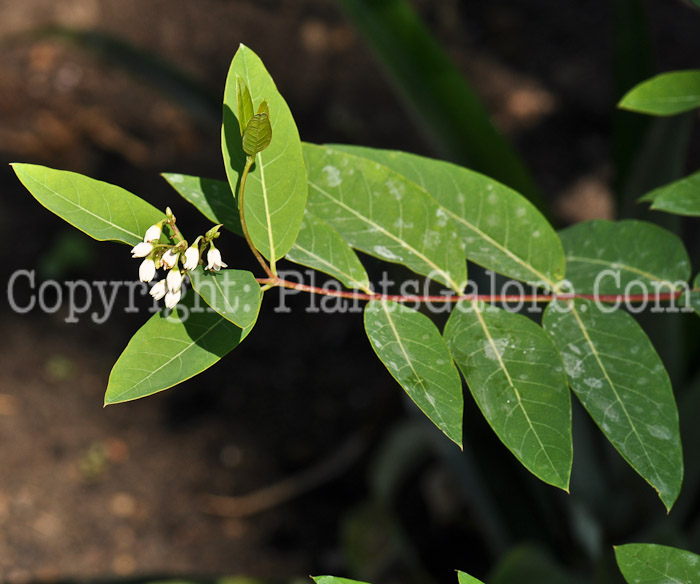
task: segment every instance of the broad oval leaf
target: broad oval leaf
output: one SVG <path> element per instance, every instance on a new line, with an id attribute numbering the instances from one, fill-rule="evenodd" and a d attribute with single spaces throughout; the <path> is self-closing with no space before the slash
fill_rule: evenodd
<path id="1" fill-rule="evenodd" d="M 249 121 L 244 132 L 242 139 L 242 146 L 245 153 L 250 156 L 254 156 L 267 148 L 271 142 L 272 136 L 272 132 L 269 115 L 265 113 L 260 113 L 253 116 Z"/>
<path id="2" fill-rule="evenodd" d="M 686 216 L 700 216 L 700 172 L 696 173 L 653 190 L 639 199 L 640 202 L 651 202 L 651 209 Z"/>
<path id="3" fill-rule="evenodd" d="M 262 298 L 260 286 L 251 272 L 242 270 L 228 269 L 216 271 L 204 270 L 200 266 L 196 270 L 188 272 L 194 289 L 214 311 L 236 325 L 244 329 L 253 325 L 257 318 Z"/>
<path id="4" fill-rule="evenodd" d="M 307 180 L 299 135 L 290 110 L 258 56 L 246 46 L 241 45 L 232 62 L 227 79 L 224 97 L 224 115 L 222 131 L 222 148 L 228 180 L 232 191 L 237 192 L 240 174 L 243 170 L 246 156 L 242 148 L 240 129 L 237 117 L 238 107 L 236 85 L 236 78 L 240 77 L 248 87 L 254 106 L 267 100 L 273 137 L 269 147 L 255 156 L 255 163 L 247 179 L 244 200 L 246 222 L 250 236 L 255 246 L 273 265 L 286 254 L 295 240 L 302 221 L 307 195 Z"/>
<path id="5" fill-rule="evenodd" d="M 230 187 L 227 182 L 213 179 L 172 173 L 163 173 L 162 175 L 169 184 L 187 201 L 196 207 L 207 219 L 216 224 L 222 224 L 231 231 L 239 235 L 243 236 L 239 213 Z"/>
<path id="6" fill-rule="evenodd" d="M 337 231 L 324 221 L 320 219 L 307 210 L 297 239 L 285 258 L 291 261 L 326 273 L 336 278 L 348 288 L 359 289 L 368 291 L 370 284 L 366 271 L 354 251 L 340 235 Z"/>
<path id="7" fill-rule="evenodd" d="M 611 307 L 597 306 L 595 302 L 583 298 L 564 302 L 553 302 L 546 309 L 543 320 L 544 327 L 552 337 L 561 354 L 570 385 L 583 405 L 608 439 L 623 457 L 658 493 L 666 508 L 670 510 L 680 491 L 683 474 L 683 462 L 679 431 L 678 412 L 668 375 L 661 360 L 643 330 L 629 314 Z"/>
<path id="8" fill-rule="evenodd" d="M 555 231 L 536 207 L 521 195 L 508 187 L 484 175 L 450 163 L 403 152 L 333 144 L 333 148 L 373 160 L 403 175 L 433 196 L 452 220 L 465 244 L 465 254 L 468 259 L 495 272 L 526 282 L 551 288 L 565 276 L 565 262 L 563 248 Z"/>
<path id="9" fill-rule="evenodd" d="M 141 242 L 148 227 L 165 218 L 163 213 L 139 197 L 117 186 L 87 177 L 77 173 L 49 168 L 37 165 L 16 163 L 12 165 L 19 179 L 34 197 L 45 207 L 78 229 L 99 241 L 117 241 L 132 245 Z"/>
<path id="10" fill-rule="evenodd" d="M 539 326 L 527 317 L 483 304 L 460 302 L 450 316 L 444 333 L 449 349 L 463 374 L 474 398 L 487 421 L 505 445 L 528 470 L 545 482 L 567 490 L 572 466 L 571 401 L 559 354 L 551 340 Z"/>
<path id="11" fill-rule="evenodd" d="M 700 556 L 684 550 L 672 547 L 653 544 L 629 544 L 615 547 L 615 555 L 618 566 L 628 584 L 700 584 Z"/>
<path id="12" fill-rule="evenodd" d="M 567 265 L 567 278 L 576 294 L 638 294 L 647 292 L 650 296 L 657 291 L 666 292 L 683 288 L 690 276 L 690 260 L 681 240 L 674 234 L 652 223 L 634 220 L 614 222 L 605 220 L 594 220 L 577 224 L 560 232 L 566 255 Z"/>
<path id="13" fill-rule="evenodd" d="M 688 70 L 663 73 L 645 81 L 632 88 L 622 99 L 618 105 L 621 108 L 637 112 L 663 116 L 673 115 L 700 107 L 700 70 Z"/>
<path id="14" fill-rule="evenodd" d="M 167 389 L 192 377 L 212 366 L 241 342 L 253 327 L 242 329 L 211 310 L 202 303 L 198 306 L 194 299 L 195 294 L 189 293 L 169 316 L 166 310 L 154 314 L 134 335 L 116 362 L 111 372 L 105 397 L 105 405 L 113 404 L 142 398 Z"/>
<path id="15" fill-rule="evenodd" d="M 443 338 L 434 323 L 426 316 L 401 304 L 382 300 L 372 300 L 366 305 L 364 315 L 365 328 L 372 347 L 381 361 L 414 402 L 443 433 L 461 447 L 462 443 L 462 420 L 463 400 L 461 379 Z"/>
<path id="16" fill-rule="evenodd" d="M 309 210 L 334 227 L 348 243 L 357 249 L 384 260 L 402 264 L 417 272 L 442 283 L 459 292 L 466 285 L 466 263 L 456 229 L 445 212 L 434 199 L 412 182 L 387 167 L 369 160 L 325 147 L 303 144 L 309 179 Z"/>

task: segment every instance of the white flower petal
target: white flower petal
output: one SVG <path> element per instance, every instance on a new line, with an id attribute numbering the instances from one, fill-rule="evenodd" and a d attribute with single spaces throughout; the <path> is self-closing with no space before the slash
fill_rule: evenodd
<path id="1" fill-rule="evenodd" d="M 216 248 L 211 247 L 207 253 L 207 257 L 208 263 L 205 269 L 217 271 L 223 267 L 227 267 L 227 264 L 223 263 L 221 259 L 220 251 Z"/>
<path id="2" fill-rule="evenodd" d="M 141 242 L 132 248 L 131 252 L 132 254 L 132 258 L 139 258 L 148 256 L 153 250 L 153 246 L 151 243 Z"/>
<path id="3" fill-rule="evenodd" d="M 150 282 L 155 275 L 156 271 L 155 262 L 151 259 L 145 259 L 141 264 L 139 268 L 139 279 L 144 282 Z"/>
<path id="4" fill-rule="evenodd" d="M 179 302 L 181 295 L 181 291 L 179 290 L 175 292 L 170 292 L 170 291 L 166 293 L 164 302 L 166 307 L 171 309 L 175 307 L 175 305 Z"/>
<path id="5" fill-rule="evenodd" d="M 144 237 L 144 242 L 154 242 L 159 240 L 161 235 L 161 225 L 155 224 L 148 228 Z"/>
<path id="6" fill-rule="evenodd" d="M 170 269 L 176 265 L 179 257 L 179 252 L 172 250 L 174 249 L 170 249 L 162 256 L 162 264 L 166 269 Z"/>
<path id="7" fill-rule="evenodd" d="M 194 270 L 198 266 L 200 257 L 199 250 L 197 246 L 190 246 L 184 253 L 185 260 L 183 264 L 183 268 L 189 271 Z"/>
<path id="8" fill-rule="evenodd" d="M 159 300 L 165 296 L 167 291 L 165 279 L 161 279 L 152 287 L 149 293 L 154 299 Z"/>
<path id="9" fill-rule="evenodd" d="M 182 274 L 178 268 L 174 268 L 169 271 L 167 275 L 166 280 L 167 286 L 169 291 L 173 293 L 180 290 L 183 278 Z"/>

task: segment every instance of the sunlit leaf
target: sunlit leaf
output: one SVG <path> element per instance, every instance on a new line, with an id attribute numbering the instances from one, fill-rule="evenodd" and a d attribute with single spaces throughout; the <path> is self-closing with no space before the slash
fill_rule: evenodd
<path id="1" fill-rule="evenodd" d="M 593 419 L 613 445 L 628 462 L 658 493 L 665 506 L 670 509 L 679 494 L 683 475 L 683 464 L 679 430 L 678 412 L 668 375 L 661 360 L 643 330 L 628 313 L 608 307 L 598 307 L 594 301 L 579 299 L 566 302 L 554 302 L 546 309 L 543 321 L 545 329 L 550 333 L 561 354 L 571 387 Z"/>
<path id="2" fill-rule="evenodd" d="M 571 409 L 570 397 L 560 357 L 550 338 L 536 323 L 524 316 L 481 304 L 463 302 L 456 306 L 449 318 L 444 333 L 449 349 L 463 374 L 471 392 L 485 418 L 506 446 L 526 468 L 543 481 L 563 489 L 568 489 L 572 460 Z"/>
<path id="3" fill-rule="evenodd" d="M 481 581 L 468 574 L 460 571 L 458 571 L 458 584 L 485 584 Z"/>
<path id="4" fill-rule="evenodd" d="M 577 224 L 560 232 L 560 236 L 565 249 L 567 264 L 567 278 L 571 283 L 575 292 L 579 294 L 639 294 L 647 292 L 651 297 L 656 291 L 668 292 L 682 287 L 690 276 L 690 260 L 681 240 L 674 234 L 651 223 L 634 220 L 614 222 L 603 220 L 594 220 Z"/>
<path id="5" fill-rule="evenodd" d="M 651 209 L 686 216 L 700 216 L 700 171 L 694 174 L 658 188 L 648 193 L 638 200 L 641 202 L 651 202 Z"/>
<path id="6" fill-rule="evenodd" d="M 304 151 L 309 177 L 309 208 L 315 215 L 329 223 L 353 247 L 387 261 L 400 263 L 419 273 L 445 284 L 454 290 L 462 290 L 466 282 L 466 262 L 456 229 L 446 213 L 433 198 L 415 184 L 383 165 L 327 147 L 304 144 Z"/>
<path id="7" fill-rule="evenodd" d="M 172 314 L 168 315 L 168 311 L 161 311 L 153 315 L 133 336 L 112 369 L 105 397 L 105 405 L 134 400 L 165 390 L 194 376 L 212 366 L 241 342 L 249 332 L 250 328 L 244 330 L 212 311 L 201 301 L 197 303 L 197 295 L 191 292 L 180 303 Z"/>
<path id="8" fill-rule="evenodd" d="M 243 170 L 246 156 L 242 147 L 237 103 L 236 78 L 240 77 L 249 89 L 254 106 L 267 100 L 272 133 L 270 146 L 255 156 L 255 163 L 247 179 L 244 201 L 246 222 L 251 239 L 259 251 L 273 264 L 287 253 L 296 238 L 303 216 L 307 193 L 306 173 L 297 129 L 290 110 L 258 56 L 246 46 L 241 45 L 232 62 L 227 79 L 225 91 L 222 136 L 222 146 L 225 166 L 231 190 L 237 193 L 240 174 Z"/>
<path id="9" fill-rule="evenodd" d="M 257 318 L 262 297 L 260 286 L 251 272 L 242 270 L 228 269 L 217 271 L 204 270 L 200 267 L 193 271 L 189 272 L 193 288 L 205 301 L 209 306 L 226 319 L 244 329 L 253 325 Z"/>
<path id="10" fill-rule="evenodd" d="M 236 79 L 236 88 L 237 108 L 239 127 L 242 136 L 248 123 L 254 114 L 254 110 L 251 95 L 243 79 L 237 76 Z"/>
<path id="11" fill-rule="evenodd" d="M 452 440 L 462 446 L 462 415 L 463 401 L 461 380 L 445 343 L 439 331 L 430 318 L 410 308 L 394 302 L 382 301 L 370 301 L 366 306 L 364 316 L 366 332 L 376 354 L 392 375 L 421 410 Z"/>
<path id="12" fill-rule="evenodd" d="M 12 164 L 13 168 L 21 182 L 42 205 L 78 229 L 97 240 L 102 241 L 112 240 L 134 245 L 142 241 L 147 228 L 166 217 L 163 213 L 139 197 L 119 187 L 75 173 L 31 164 Z"/>
<path id="13" fill-rule="evenodd" d="M 465 245 L 465 254 L 468 259 L 486 268 L 513 278 L 535 284 L 552 286 L 565 275 L 565 261 L 562 245 L 555 231 L 541 213 L 524 197 L 506 186 L 486 176 L 456 165 L 403 152 L 333 144 L 333 148 L 370 159 L 387 166 L 417 184 L 435 198 L 453 221 Z"/>
<path id="14" fill-rule="evenodd" d="M 618 105 L 622 108 L 637 112 L 663 116 L 676 114 L 691 110 L 700 106 L 700 71 L 693 70 L 663 73 L 645 81 L 631 89 L 622 99 Z"/>
<path id="15" fill-rule="evenodd" d="M 270 144 L 272 137 L 272 132 L 269 115 L 265 113 L 260 113 L 253 116 L 249 121 L 244 132 L 242 139 L 242 146 L 245 153 L 251 157 L 265 150 Z"/>
<path id="16" fill-rule="evenodd" d="M 349 579 L 330 576 L 315 576 L 311 578 L 317 584 L 367 584 L 367 583 Z"/>
<path id="17" fill-rule="evenodd" d="M 651 544 L 629 544 L 615 547 L 615 554 L 618 566 L 628 584 L 700 584 L 700 556 L 690 552 L 673 547 Z"/>
<path id="18" fill-rule="evenodd" d="M 336 278 L 348 288 L 369 289 L 369 282 L 367 273 L 353 250 L 336 230 L 307 210 L 297 239 L 285 258 L 296 263 L 324 272 Z"/>

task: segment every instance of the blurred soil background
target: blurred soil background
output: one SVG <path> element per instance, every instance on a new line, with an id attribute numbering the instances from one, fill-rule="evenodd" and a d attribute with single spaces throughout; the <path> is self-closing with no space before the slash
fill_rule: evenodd
<path id="1" fill-rule="evenodd" d="M 102 399 L 111 366 L 152 305 L 139 295 L 140 313 L 125 312 L 129 295 L 121 289 L 113 315 L 102 325 L 89 316 L 104 311 L 97 296 L 88 312 L 71 323 L 65 302 L 52 315 L 35 308 L 20 316 L 4 300 L 0 314 L 0 582 L 16 583 L 63 578 L 235 574 L 283 579 L 346 569 L 339 541 L 344 513 L 366 495 L 365 464 L 348 462 L 348 471 L 309 493 L 247 518 L 220 517 L 207 511 L 206 495 L 241 495 L 277 482 L 330 457 L 353 435 L 389 427 L 405 414 L 401 391 L 370 351 L 359 314 L 307 314 L 308 299 L 287 299 L 291 313 L 276 313 L 277 296 L 266 298 L 258 326 L 244 344 L 214 368 L 175 389 L 142 401 L 102 409 Z M 168 171 L 223 178 L 217 120 L 182 106 L 90 52 L 44 32 L 49 25 L 107 33 L 178 66 L 219 101 L 231 58 L 242 41 L 259 53 L 295 115 L 302 139 L 314 142 L 349 142 L 434 155 L 371 56 L 335 4 L 329 0 L 0 0 L 0 226 L 2 238 L 3 291 L 15 269 L 36 270 L 36 288 L 45 280 L 136 280 L 137 265 L 123 245 L 94 243 L 39 206 L 19 184 L 7 163 L 22 160 L 80 172 L 124 187 L 161 208 L 171 205 L 186 232 L 198 233 L 205 225 L 157 174 Z M 608 0 L 594 0 L 581 4 L 548 0 L 423 1 L 414 4 L 489 108 L 498 127 L 511 138 L 528 163 L 562 223 L 613 215 L 611 198 L 612 22 Z M 697 67 L 700 43 L 696 21 L 681 2 L 649 2 L 658 71 Z M 255 269 L 241 243 L 226 235 L 220 241 L 226 263 Z M 26 279 L 18 279 L 14 301 L 26 307 L 32 292 Z M 46 293 L 47 303 L 57 303 L 56 290 Z M 452 561 L 445 569 L 469 567 Z"/>

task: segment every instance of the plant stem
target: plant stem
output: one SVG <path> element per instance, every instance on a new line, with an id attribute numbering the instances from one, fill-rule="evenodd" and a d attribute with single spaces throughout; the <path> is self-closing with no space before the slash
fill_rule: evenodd
<path id="1" fill-rule="evenodd" d="M 244 236 L 251 250 L 262 267 L 270 279 L 277 279 L 276 270 L 270 268 L 262 256 L 253 243 L 248 231 L 245 218 L 244 203 L 244 199 L 245 187 L 248 174 L 254 162 L 254 157 L 247 156 L 245 166 L 242 173 L 238 198 L 239 213 L 242 228 Z"/>

